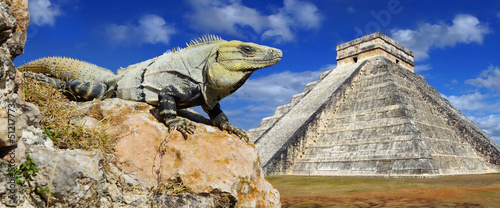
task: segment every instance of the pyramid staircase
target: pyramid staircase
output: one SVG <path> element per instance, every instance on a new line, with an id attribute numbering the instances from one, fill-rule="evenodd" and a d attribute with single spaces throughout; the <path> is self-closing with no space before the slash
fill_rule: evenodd
<path id="1" fill-rule="evenodd" d="M 278 120 L 280 118 L 285 114 L 299 102 L 309 91 L 315 87 L 317 83 L 321 81 L 324 77 L 332 71 L 331 69 L 320 74 L 318 80 L 307 84 L 305 88 L 302 93 L 297 94 L 293 95 L 288 104 L 282 105 L 277 107 L 273 115 L 272 116 L 263 118 L 257 128 L 248 130 L 251 136 L 254 140 L 254 141 L 260 137 L 264 132 L 275 124 Z"/>

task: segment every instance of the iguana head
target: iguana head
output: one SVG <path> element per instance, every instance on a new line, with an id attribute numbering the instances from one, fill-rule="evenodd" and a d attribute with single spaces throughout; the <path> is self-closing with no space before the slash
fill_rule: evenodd
<path id="1" fill-rule="evenodd" d="M 238 41 L 234 40 L 232 41 L 225 41 L 220 43 L 216 51 L 213 51 L 214 59 L 208 63 L 207 72 L 206 70 L 208 81 L 211 87 L 215 89 L 229 90 L 233 92 L 241 86 L 251 74 L 255 70 L 271 66 L 277 63 L 281 60 L 282 54 L 281 50 L 274 48 L 253 43 Z"/>
<path id="2" fill-rule="evenodd" d="M 177 56 L 182 59 L 178 61 L 188 68 L 201 69 L 203 78 L 201 89 L 206 103 L 210 108 L 214 107 L 221 99 L 231 94 L 244 84 L 249 77 L 255 70 L 271 66 L 277 63 L 281 60 L 282 54 L 281 50 L 274 48 L 253 43 L 237 41 L 226 41 L 216 36 L 209 35 L 190 42 L 185 50 L 173 50 L 178 51 Z M 192 72 L 192 76 L 198 74 Z"/>
<path id="3" fill-rule="evenodd" d="M 266 67 L 271 66 L 277 63 L 281 60 L 282 54 L 281 50 L 265 46 L 252 43 L 244 42 L 233 40 L 234 41 L 223 42 L 219 47 L 216 54 L 216 60 L 218 64 L 222 66 L 225 70 L 232 71 L 253 71 L 262 68 Z"/>

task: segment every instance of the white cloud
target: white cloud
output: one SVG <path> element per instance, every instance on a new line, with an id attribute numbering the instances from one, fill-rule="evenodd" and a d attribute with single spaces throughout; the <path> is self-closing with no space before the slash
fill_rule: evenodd
<path id="1" fill-rule="evenodd" d="M 474 116 L 468 117 L 472 120 L 473 120 L 476 125 L 484 131 L 494 140 L 498 143 L 500 143 L 500 115 L 493 115 L 495 114 L 483 117 L 472 117 Z"/>
<path id="2" fill-rule="evenodd" d="M 311 82 L 316 81 L 324 70 L 320 70 L 316 71 L 294 72 L 287 71 L 270 75 L 255 79 L 249 79 L 239 90 L 234 93 L 236 99 L 241 100 L 260 102 L 267 106 L 273 106 L 270 108 L 274 109 L 279 105 L 283 105 L 289 102 L 292 96 L 303 91 L 306 85 Z"/>
<path id="3" fill-rule="evenodd" d="M 126 43 L 130 44 L 139 45 L 146 43 L 153 44 L 159 43 L 168 44 L 171 35 L 175 33 L 175 29 L 171 26 L 161 17 L 157 15 L 148 14 L 141 17 L 136 25 L 130 24 L 124 25 L 110 24 L 106 29 L 106 34 L 113 42 L 118 43 Z"/>
<path id="4" fill-rule="evenodd" d="M 320 27 L 320 17 L 317 7 L 311 3 L 298 0 L 284 0 L 284 7 L 280 8 L 274 13 L 269 15 L 265 15 L 255 9 L 243 5 L 240 0 L 216 0 L 212 1 L 206 0 L 186 0 L 192 7 L 194 11 L 186 16 L 193 23 L 192 27 L 201 30 L 209 32 L 225 33 L 238 36 L 245 36 L 242 28 L 251 28 L 255 33 L 259 34 L 265 39 L 274 39 L 279 42 L 284 41 L 293 41 L 295 38 L 295 31 L 299 29 L 312 29 Z"/>
<path id="5" fill-rule="evenodd" d="M 275 38 L 280 42 L 284 42 L 291 41 L 295 39 L 295 36 L 292 30 L 289 26 L 289 22 L 290 20 L 286 15 L 282 13 L 272 15 L 268 16 L 268 20 L 270 28 L 262 34 L 262 38 L 264 39 L 268 39 Z"/>
<path id="6" fill-rule="evenodd" d="M 500 12 L 498 12 L 496 16 L 499 18 L 500 18 Z"/>
<path id="7" fill-rule="evenodd" d="M 490 66 L 488 69 L 481 72 L 478 78 L 466 80 L 465 83 L 468 84 L 478 87 L 483 87 L 491 89 L 495 91 L 496 92 L 500 92 L 500 67 L 498 67 Z"/>
<path id="8" fill-rule="evenodd" d="M 38 26 L 48 25 L 52 26 L 56 23 L 55 22 L 56 17 L 62 15 L 62 13 L 59 7 L 59 5 L 50 3 L 50 0 L 30 0 L 28 3 L 29 8 L 30 12 L 31 23 Z"/>
<path id="9" fill-rule="evenodd" d="M 429 57 L 428 53 L 430 49 L 437 48 L 453 47 L 458 43 L 477 43 L 481 44 L 485 35 L 491 32 L 489 28 L 486 24 L 479 21 L 477 17 L 466 14 L 457 15 L 453 20 L 451 25 L 443 23 L 437 24 L 422 23 L 418 25 L 418 30 L 391 30 L 392 38 L 414 51 L 416 60 L 421 60 Z"/>
<path id="10" fill-rule="evenodd" d="M 284 9 L 288 17 L 298 23 L 291 23 L 290 22 L 291 26 L 295 26 L 307 29 L 319 28 L 320 24 L 320 16 L 317 7 L 313 4 L 308 2 L 296 0 L 284 0 Z"/>
<path id="11" fill-rule="evenodd" d="M 293 41 L 295 37 L 294 31 L 298 29 L 312 29 L 319 28 L 320 24 L 320 16 L 317 7 L 313 4 L 308 2 L 304 2 L 296 0 L 284 0 L 284 7 L 280 9 L 278 13 L 268 16 L 269 25 L 269 29 L 262 34 L 262 39 L 268 39 L 275 38 L 278 42 L 282 42 Z"/>
<path id="12" fill-rule="evenodd" d="M 236 35 L 240 34 L 241 27 L 250 27 L 257 32 L 261 32 L 265 24 L 266 20 L 257 10 L 241 5 L 241 1 L 232 1 L 216 0 L 212 1 L 206 0 L 187 0 L 192 6 L 195 11 L 187 16 L 190 21 L 194 23 L 193 27 L 202 30 L 211 30 L 215 32 L 221 32 Z"/>
<path id="13" fill-rule="evenodd" d="M 469 110 L 473 111 L 480 110 L 485 110 L 490 107 L 489 106 L 488 104 L 484 102 L 484 100 L 487 96 L 482 94 L 478 92 L 474 92 L 476 93 L 458 96 L 450 95 L 452 96 L 447 96 L 443 94 L 441 94 L 443 97 L 450 101 L 451 104 L 457 108 L 461 110 Z"/>
<path id="14" fill-rule="evenodd" d="M 415 73 L 426 71 L 431 69 L 432 68 L 430 64 L 425 64 L 421 65 L 415 65 L 414 69 Z"/>

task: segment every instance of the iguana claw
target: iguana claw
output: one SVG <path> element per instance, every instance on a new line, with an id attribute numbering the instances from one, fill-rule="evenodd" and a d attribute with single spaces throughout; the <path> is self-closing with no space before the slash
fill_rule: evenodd
<path id="1" fill-rule="evenodd" d="M 241 139 L 247 143 L 249 142 L 249 137 L 246 131 L 242 129 L 240 129 L 226 122 L 224 122 L 220 124 L 220 128 L 229 132 L 237 135 Z"/>
<path id="2" fill-rule="evenodd" d="M 194 133 L 194 129 L 196 129 L 196 127 L 193 122 L 189 121 L 188 119 L 182 118 L 173 118 L 175 119 L 170 119 L 164 122 L 169 129 L 169 132 L 173 132 L 171 131 L 176 130 L 178 131 L 183 135 L 184 139 L 187 139 L 188 135 Z"/>

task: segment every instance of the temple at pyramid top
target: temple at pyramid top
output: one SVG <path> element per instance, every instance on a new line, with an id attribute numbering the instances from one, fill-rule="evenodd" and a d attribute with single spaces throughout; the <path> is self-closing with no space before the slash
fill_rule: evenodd
<path id="1" fill-rule="evenodd" d="M 389 60 L 413 72 L 414 64 L 414 56 L 412 51 L 388 37 L 380 32 L 376 32 L 348 42 L 341 44 L 336 47 L 337 55 L 337 66 L 341 66 L 347 64 L 356 63 L 359 61 L 378 56 L 384 56 Z"/>

